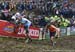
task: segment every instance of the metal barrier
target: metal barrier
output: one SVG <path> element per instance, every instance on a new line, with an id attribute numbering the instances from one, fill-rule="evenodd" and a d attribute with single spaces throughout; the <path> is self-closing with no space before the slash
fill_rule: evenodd
<path id="1" fill-rule="evenodd" d="M 62 37 L 64 36 L 75 35 L 75 27 L 60 27 L 61 38 Z M 48 30 L 48 32 L 44 32 L 44 33 L 43 35 L 41 30 L 40 33 L 39 39 L 41 40 L 44 39 L 50 39 L 49 32 Z M 44 36 L 44 37 L 43 38 L 43 36 Z"/>

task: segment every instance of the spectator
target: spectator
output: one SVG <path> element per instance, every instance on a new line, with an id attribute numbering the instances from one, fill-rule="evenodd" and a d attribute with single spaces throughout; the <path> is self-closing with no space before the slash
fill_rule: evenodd
<path id="1" fill-rule="evenodd" d="M 24 11 L 25 7 L 26 6 L 22 3 L 18 3 L 16 6 L 16 9 L 21 12 Z"/>
<path id="2" fill-rule="evenodd" d="M 2 5 L 2 9 L 6 9 L 9 10 L 9 3 L 7 2 L 3 2 Z"/>
<path id="3" fill-rule="evenodd" d="M 41 27 L 45 27 L 47 23 L 44 17 L 45 16 L 40 16 L 39 21 L 39 26 Z"/>
<path id="4" fill-rule="evenodd" d="M 5 20 L 10 21 L 11 18 L 9 17 L 11 17 L 9 13 L 9 10 L 5 9 L 1 11 L 3 12 L 0 14 L 2 14 L 1 18 L 2 17 L 1 19 Z"/>

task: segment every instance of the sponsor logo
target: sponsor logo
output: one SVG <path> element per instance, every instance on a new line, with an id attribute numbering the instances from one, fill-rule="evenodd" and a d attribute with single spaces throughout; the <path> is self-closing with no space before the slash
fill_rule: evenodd
<path id="1" fill-rule="evenodd" d="M 10 33 L 14 32 L 14 27 L 10 25 L 9 25 L 5 27 L 4 30 L 6 32 Z"/>

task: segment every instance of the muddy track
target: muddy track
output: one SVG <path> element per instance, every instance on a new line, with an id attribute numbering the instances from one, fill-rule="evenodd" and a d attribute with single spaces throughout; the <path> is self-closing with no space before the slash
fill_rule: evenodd
<path id="1" fill-rule="evenodd" d="M 26 44 L 24 40 L 25 39 L 21 39 L 9 38 L 0 37 L 0 52 L 75 52 L 74 49 L 75 51 L 75 36 L 72 36 L 68 37 L 63 37 L 59 39 L 57 39 L 57 43 L 55 47 L 53 47 L 50 45 L 50 41 L 48 40 L 40 40 L 42 41 L 35 40 L 37 41 L 33 40 L 32 43 Z"/>

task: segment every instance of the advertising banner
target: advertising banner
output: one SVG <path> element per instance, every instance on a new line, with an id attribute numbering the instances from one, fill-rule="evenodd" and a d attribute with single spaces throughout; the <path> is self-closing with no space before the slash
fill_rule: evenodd
<path id="1" fill-rule="evenodd" d="M 60 31 L 61 35 L 62 36 L 68 35 L 67 34 L 67 28 L 60 28 L 61 33 Z"/>
<path id="2" fill-rule="evenodd" d="M 26 34 L 24 28 L 23 27 L 19 28 L 15 28 L 15 25 L 9 22 L 4 20 L 0 20 L 0 36 L 5 36 L 12 37 L 21 38 L 25 38 Z M 39 28 L 34 27 L 30 27 L 29 32 L 29 36 L 32 38 L 38 39 L 39 37 Z"/>
<path id="3" fill-rule="evenodd" d="M 71 35 L 71 31 L 69 30 L 72 28 L 68 27 L 67 28 L 67 36 Z"/>
<path id="4" fill-rule="evenodd" d="M 70 31 L 71 35 L 75 35 L 75 27 L 73 25 L 71 28 L 70 26 Z"/>

